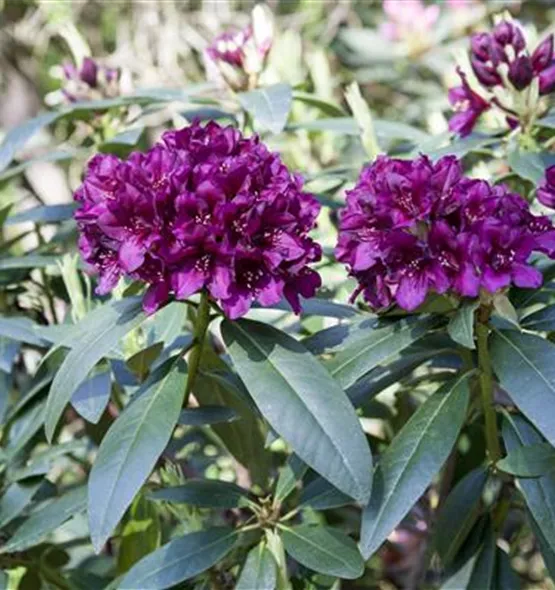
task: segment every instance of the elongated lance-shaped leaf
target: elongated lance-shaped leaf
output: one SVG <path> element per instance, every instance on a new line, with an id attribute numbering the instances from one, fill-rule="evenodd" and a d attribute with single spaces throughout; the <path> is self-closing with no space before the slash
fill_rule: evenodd
<path id="1" fill-rule="evenodd" d="M 474 313 L 479 305 L 478 302 L 470 301 L 462 304 L 450 321 L 447 328 L 450 336 L 454 341 L 469 349 L 475 349 L 474 336 Z"/>
<path id="2" fill-rule="evenodd" d="M 171 360 L 162 365 L 141 387 L 119 417 L 112 425 L 103 439 L 90 475 L 88 490 L 88 513 L 91 538 L 96 551 L 100 550 L 146 480 L 171 437 L 178 419 L 183 399 L 186 379 L 186 367 L 182 360 Z"/>
<path id="3" fill-rule="evenodd" d="M 350 345 L 343 348 L 329 361 L 325 364 L 331 374 L 344 389 L 349 388 L 361 377 L 383 362 L 397 354 L 419 339 L 426 335 L 443 320 L 437 316 L 420 317 L 415 316 L 377 328 L 369 321 L 357 324 L 358 334 L 350 337 Z"/>
<path id="4" fill-rule="evenodd" d="M 198 575 L 222 559 L 233 547 L 237 539 L 238 533 L 232 529 L 221 527 L 196 532 L 174 539 L 154 552 L 148 555 L 132 567 L 117 588 L 123 590 L 163 590 Z"/>
<path id="5" fill-rule="evenodd" d="M 367 558 L 375 552 L 424 492 L 449 455 L 458 437 L 460 429 L 465 420 L 469 396 L 469 373 L 456 380 L 446 384 L 424 402 L 393 440 L 381 458 L 374 477 L 374 487 L 369 505 L 364 509 L 360 544 L 363 556 Z"/>
<path id="6" fill-rule="evenodd" d="M 290 85 L 282 83 L 273 85 L 238 94 L 237 97 L 241 105 L 253 118 L 256 126 L 274 133 L 280 133 L 285 126 L 291 108 L 292 100 L 292 90 Z"/>
<path id="7" fill-rule="evenodd" d="M 546 542 L 552 550 L 555 550 L 555 472 L 536 478 L 517 478 L 518 484 L 530 512 L 535 522 L 540 529 Z M 526 421 L 520 416 L 511 416 L 505 415 L 503 421 L 502 435 L 505 445 L 510 455 L 518 449 L 543 442 L 539 433 Z"/>
<path id="8" fill-rule="evenodd" d="M 74 489 L 53 500 L 43 508 L 36 511 L 19 527 L 7 543 L 0 548 L 0 553 L 7 553 L 21 551 L 39 544 L 48 535 L 70 518 L 86 508 L 86 488 L 82 486 Z"/>
<path id="9" fill-rule="evenodd" d="M 350 579 L 356 579 L 362 575 L 364 568 L 364 562 L 354 541 L 339 530 L 327 527 L 307 525 L 301 525 L 292 527 L 282 527 L 281 533 L 286 552 L 297 561 L 308 568 L 327 575 Z"/>
<path id="10" fill-rule="evenodd" d="M 275 590 L 277 579 L 276 563 L 271 553 L 264 543 L 260 543 L 249 552 L 238 581 L 235 590 Z"/>
<path id="11" fill-rule="evenodd" d="M 71 332 L 71 340 L 72 348 L 59 369 L 52 384 L 46 409 L 45 430 L 47 439 L 51 442 L 58 422 L 66 406 L 79 385 L 86 379 L 89 372 L 96 364 L 100 360 L 111 351 L 126 334 L 141 323 L 145 319 L 140 298 L 126 298 L 126 299 L 105 305 L 88 314 Z"/>
<path id="12" fill-rule="evenodd" d="M 371 454 L 354 409 L 345 394 L 320 363 L 297 341 L 273 327 L 249 320 L 240 320 L 235 322 L 223 321 L 222 334 L 230 355 L 239 374 L 261 412 L 275 431 L 291 444 L 296 455 L 339 489 L 362 503 L 367 502 L 371 491 Z"/>
<path id="13" fill-rule="evenodd" d="M 515 331 L 495 331 L 491 339 L 490 348 L 493 367 L 502 387 L 508 392 L 515 403 L 519 408 L 547 439 L 551 444 L 555 444 L 555 412 L 545 410 L 555 406 L 555 345 L 540 337 Z"/>

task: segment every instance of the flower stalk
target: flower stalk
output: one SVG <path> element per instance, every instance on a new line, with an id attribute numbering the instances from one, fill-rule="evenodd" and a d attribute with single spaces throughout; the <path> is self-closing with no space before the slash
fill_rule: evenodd
<path id="1" fill-rule="evenodd" d="M 210 306 L 209 297 L 207 291 L 203 290 L 201 294 L 200 304 L 197 309 L 197 314 L 193 334 L 193 347 L 189 357 L 188 368 L 188 374 L 186 387 L 184 404 L 186 404 L 189 396 L 194 386 L 198 372 L 207 331 L 210 320 Z"/>
<path id="2" fill-rule="evenodd" d="M 501 457 L 501 452 L 499 442 L 499 434 L 494 406 L 493 391 L 493 375 L 488 346 L 489 329 L 487 322 L 489 315 L 489 309 L 483 306 L 479 309 L 476 326 L 477 344 L 478 357 L 480 389 L 483 413 L 484 412 L 486 441 L 488 458 L 493 463 L 497 462 Z"/>

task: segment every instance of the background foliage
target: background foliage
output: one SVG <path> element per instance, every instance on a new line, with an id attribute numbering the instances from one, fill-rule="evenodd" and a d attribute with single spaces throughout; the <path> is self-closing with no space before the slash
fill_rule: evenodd
<path id="1" fill-rule="evenodd" d="M 492 16 L 508 8 L 532 35 L 549 31 L 555 13 L 550 2 L 476 2 L 457 8 L 441 3 L 437 26 L 398 42 L 387 41 L 379 30 L 385 16 L 380 2 L 268 2 L 276 16 L 274 43 L 259 90 L 234 94 L 206 81 L 201 55 L 209 40 L 230 25 L 246 26 L 253 3 L 225 1 L 101 2 L 47 2 L 0 0 L 2 25 L 0 32 L 0 346 L 0 586 L 12 588 L 473 588 L 552 588 L 555 574 L 555 348 L 554 264 L 538 259 L 545 285 L 535 291 L 514 289 L 494 301 L 489 342 L 502 460 L 488 456 L 476 373 L 475 304 L 434 296 L 414 315 L 396 309 L 379 318 L 364 305 L 347 303 L 355 283 L 333 256 L 339 208 L 363 165 L 379 151 L 400 156 L 457 154 L 469 175 L 507 184 L 531 200 L 547 165 L 555 163 L 552 112 L 538 122 L 533 143 L 524 144 L 492 118 L 480 131 L 460 140 L 449 135 L 447 88 L 455 83 L 455 62 L 464 58 L 471 30 L 490 28 Z M 165 129 L 184 125 L 196 118 L 253 127 L 293 170 L 300 170 L 323 206 L 315 236 L 325 247 L 319 268 L 324 286 L 297 317 L 284 305 L 250 311 L 247 319 L 214 321 L 203 346 L 192 398 L 182 407 L 201 301 L 172 302 L 148 319 L 141 310 L 140 285 L 123 281 L 109 298 L 97 296 L 78 256 L 72 198 L 87 160 L 98 151 L 122 156 L 151 146 Z M 61 102 L 59 64 L 91 54 L 123 69 L 124 94 L 69 104 Z"/>

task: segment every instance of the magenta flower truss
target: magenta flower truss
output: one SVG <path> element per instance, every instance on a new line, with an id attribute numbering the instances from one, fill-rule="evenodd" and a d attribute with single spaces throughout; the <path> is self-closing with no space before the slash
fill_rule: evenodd
<path id="1" fill-rule="evenodd" d="M 462 136 L 466 136 L 471 132 L 479 117 L 484 111 L 493 106 L 503 112 L 510 128 L 518 126 L 521 117 L 528 115 L 530 110 L 537 110 L 536 98 L 528 97 L 535 104 L 527 104 L 517 96 L 536 82 L 540 95 L 547 95 L 555 91 L 554 39 L 552 34 L 545 38 L 530 55 L 522 30 L 516 22 L 502 21 L 494 27 L 491 33 L 478 33 L 471 36 L 470 51 L 470 61 L 473 72 L 482 87 L 481 91 L 487 95 L 487 100 L 471 88 L 461 70 L 457 69 L 462 85 L 449 91 L 449 100 L 457 113 L 450 121 L 450 130 Z"/>
<path id="2" fill-rule="evenodd" d="M 83 183 L 74 196 L 81 205 L 75 214 L 80 233 L 79 248 L 86 262 L 96 269 L 100 275 L 97 291 L 101 294 L 110 292 L 122 274 L 149 284 L 143 306 L 149 314 L 165 303 L 171 296 L 183 300 L 204 288 L 221 305 L 226 315 L 232 319 L 244 315 L 256 300 L 263 306 L 275 304 L 285 296 L 296 313 L 300 312 L 300 296 L 312 297 L 320 285 L 320 276 L 308 266 L 321 258 L 321 247 L 308 237 L 321 207 L 313 196 L 302 191 L 302 178 L 290 173 L 277 154 L 269 152 L 256 136 L 244 138 L 238 130 L 211 122 L 204 127 L 197 123 L 181 130 L 165 132 L 161 142 L 145 153 L 134 153 L 125 161 L 111 155 L 96 155 L 89 163 Z"/>
<path id="3" fill-rule="evenodd" d="M 79 68 L 69 63 L 63 64 L 63 72 L 65 80 L 64 86 L 62 92 L 66 100 L 71 103 L 82 101 L 114 97 L 119 94 L 119 84 L 121 71 L 117 68 L 110 68 L 99 64 L 91 58 L 86 57 Z"/>
<path id="4" fill-rule="evenodd" d="M 429 291 L 476 298 L 481 288 L 493 294 L 513 283 L 520 287 L 537 288 L 542 282 L 542 274 L 527 262 L 532 252 L 539 251 L 555 258 L 555 230 L 547 217 L 532 215 L 525 199 L 502 186 L 492 186 L 485 181 L 463 177 L 461 163 L 453 156 L 446 156 L 434 163 L 424 155 L 413 161 L 381 157 L 364 169 L 355 187 L 347 193 L 347 203 L 340 216 L 340 231 L 336 253 L 338 260 L 345 263 L 359 284 L 353 295 L 353 300 L 362 292 L 367 302 L 374 308 L 386 308 L 394 302 L 410 312 L 423 303 Z"/>

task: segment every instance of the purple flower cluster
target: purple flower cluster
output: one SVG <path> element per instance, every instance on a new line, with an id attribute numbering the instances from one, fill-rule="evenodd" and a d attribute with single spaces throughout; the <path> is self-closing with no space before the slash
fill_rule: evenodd
<path id="1" fill-rule="evenodd" d="M 490 95 L 487 101 L 470 87 L 463 72 L 459 68 L 457 71 L 461 79 L 461 86 L 451 89 L 449 93 L 449 101 L 457 112 L 450 121 L 450 130 L 462 136 L 469 135 L 481 114 L 492 106 L 498 107 L 506 116 L 507 122 L 512 129 L 519 124 L 521 116 L 529 113 L 519 113 L 519 101 L 511 101 L 511 95 L 527 89 L 537 79 L 539 95 L 547 95 L 555 91 L 554 38 L 552 34 L 545 38 L 530 55 L 522 30 L 515 22 L 502 21 L 494 27 L 491 33 L 477 33 L 471 37 L 470 61 L 472 69 L 483 90 Z M 509 100 L 504 102 L 498 93 L 493 93 L 496 87 L 504 90 Z M 537 107 L 535 105 L 526 105 L 526 110 Z"/>
<path id="2" fill-rule="evenodd" d="M 320 208 L 316 198 L 302 191 L 303 179 L 290 173 L 277 154 L 269 152 L 256 136 L 246 138 L 236 129 L 211 122 L 205 126 L 195 123 L 181 130 L 165 132 L 160 143 L 145 153 L 134 153 L 125 161 L 111 155 L 97 155 L 89 163 L 83 183 L 74 196 L 81 205 L 75 215 L 80 232 L 79 247 L 84 258 L 100 275 L 98 293 L 108 293 L 122 274 L 149 284 L 143 306 L 149 314 L 166 302 L 171 295 L 182 300 L 203 289 L 219 302 L 227 316 L 232 319 L 244 315 L 255 300 L 264 306 L 275 304 L 285 296 L 296 313 L 300 312 L 300 296 L 311 297 L 320 285 L 320 276 L 307 265 L 321 258 L 321 248 L 307 234 L 313 228 Z"/>
<path id="3" fill-rule="evenodd" d="M 120 69 L 116 68 L 111 68 L 100 65 L 92 58 L 86 57 L 79 68 L 69 63 L 64 64 L 63 71 L 65 82 L 62 92 L 65 98 L 69 102 L 77 102 L 88 100 L 113 97 L 119 94 Z"/>
<path id="4" fill-rule="evenodd" d="M 540 251 L 555 258 L 555 230 L 547 217 L 532 215 L 525 199 L 502 186 L 492 186 L 485 181 L 463 177 L 461 163 L 453 156 L 446 156 L 434 163 L 424 155 L 412 161 L 382 156 L 363 170 L 356 186 L 347 193 L 347 204 L 340 216 L 340 233 L 336 253 L 338 259 L 346 264 L 359 285 L 353 296 L 353 300 L 360 292 L 373 308 L 384 308 L 395 302 L 405 310 L 413 310 L 423 303 L 430 290 L 440 293 L 451 292 L 460 296 L 477 297 L 481 289 L 493 293 L 513 283 L 520 287 L 537 288 L 542 282 L 542 274 L 527 262 L 533 251 Z"/>

